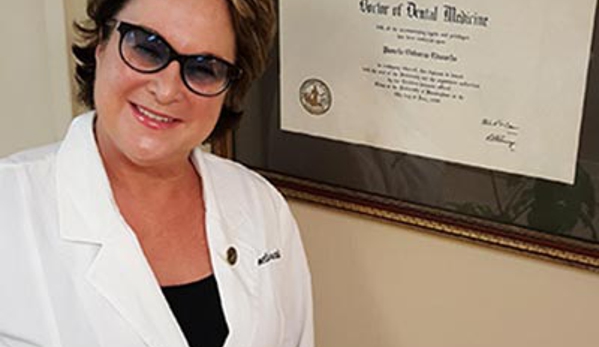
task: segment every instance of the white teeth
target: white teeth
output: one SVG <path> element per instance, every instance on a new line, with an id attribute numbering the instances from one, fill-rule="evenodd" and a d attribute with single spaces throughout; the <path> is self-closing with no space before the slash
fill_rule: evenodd
<path id="1" fill-rule="evenodd" d="M 142 113 L 145 116 L 153 120 L 166 123 L 170 123 L 174 121 L 174 119 L 172 118 L 168 118 L 154 114 L 146 110 L 141 108 L 142 107 L 137 107 L 137 108 L 141 114 Z"/>

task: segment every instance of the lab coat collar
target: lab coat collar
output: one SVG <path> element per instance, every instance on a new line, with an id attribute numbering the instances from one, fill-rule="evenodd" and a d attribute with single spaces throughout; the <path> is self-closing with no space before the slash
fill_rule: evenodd
<path id="1" fill-rule="evenodd" d="M 94 113 L 90 112 L 76 118 L 72 122 L 68 132 L 57 153 L 57 185 L 59 209 L 65 213 L 60 213 L 61 235 L 65 239 L 77 242 L 85 242 L 101 244 L 106 240 L 119 235 L 122 231 L 122 221 L 116 207 L 107 177 L 96 145 L 93 131 Z"/>

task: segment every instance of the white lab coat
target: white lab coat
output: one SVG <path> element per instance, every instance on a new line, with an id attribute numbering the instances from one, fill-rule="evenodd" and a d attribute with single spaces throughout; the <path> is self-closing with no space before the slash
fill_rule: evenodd
<path id="1" fill-rule="evenodd" d="M 96 145 L 92 129 L 94 114 L 89 113 L 74 120 L 64 141 L 59 144 L 18 154 L 0 161 L 0 347 L 43 347 L 183 347 L 187 345 L 135 236 L 118 211 Z M 195 150 L 193 159 L 203 182 L 207 233 L 212 263 L 230 332 L 225 347 L 313 347 L 311 285 L 307 264 L 297 227 L 285 201 L 263 178 L 238 164 Z M 237 253 L 237 260 L 232 264 L 231 252 Z"/>

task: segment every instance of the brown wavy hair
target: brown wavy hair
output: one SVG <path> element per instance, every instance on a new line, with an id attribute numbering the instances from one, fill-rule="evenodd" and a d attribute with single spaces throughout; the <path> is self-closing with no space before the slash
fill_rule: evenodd
<path id="1" fill-rule="evenodd" d="M 236 46 L 236 57 L 235 64 L 243 70 L 242 77 L 231 85 L 227 95 L 218 121 L 215 128 L 210 137 L 214 137 L 233 127 L 239 120 L 242 114 L 242 107 L 243 99 L 249 88 L 252 81 L 259 77 L 267 66 L 272 45 L 276 30 L 276 11 L 272 0 L 222 0 L 227 2 L 229 9 L 235 34 Z M 72 49 L 76 62 L 75 76 L 78 87 L 78 100 L 91 109 L 95 108 L 94 97 L 94 87 L 96 67 L 95 54 L 96 47 L 108 40 L 112 31 L 109 24 L 130 0 L 88 0 L 87 9 L 88 19 L 81 22 L 75 22 L 74 26 L 77 39 Z"/>

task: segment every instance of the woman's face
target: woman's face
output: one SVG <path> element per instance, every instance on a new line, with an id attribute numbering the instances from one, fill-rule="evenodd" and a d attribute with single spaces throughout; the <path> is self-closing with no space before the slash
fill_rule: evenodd
<path id="1" fill-rule="evenodd" d="M 136 165 L 147 167 L 173 164 L 186 159 L 192 149 L 207 138 L 216 124 L 226 93 L 213 97 L 206 97 L 195 94 L 186 87 L 180 76 L 180 65 L 175 61 L 157 73 L 145 74 L 134 71 L 123 62 L 119 54 L 120 33 L 113 31 L 108 41 L 96 49 L 97 66 L 94 96 L 97 113 L 96 134 L 101 152 L 106 160 L 127 160 Z M 153 0 L 130 0 L 115 19 L 148 28 L 158 33 L 180 54 L 211 54 L 230 62 L 235 62 L 235 37 L 226 0 L 179 0 L 175 1 Z M 152 115 L 162 117 L 168 122 L 162 122 Z"/>

